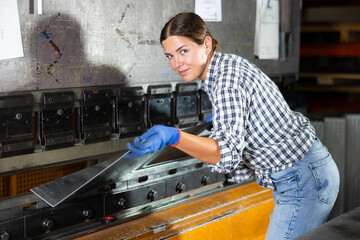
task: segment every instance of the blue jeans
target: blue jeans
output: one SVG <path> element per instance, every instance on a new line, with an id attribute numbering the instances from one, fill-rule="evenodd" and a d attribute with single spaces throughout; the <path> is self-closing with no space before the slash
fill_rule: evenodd
<path id="1" fill-rule="evenodd" d="M 266 240 L 280 240 L 293 239 L 317 227 L 325 222 L 335 202 L 339 189 L 339 174 L 338 169 L 332 157 L 327 150 L 317 138 L 305 157 L 291 167 L 279 172 L 271 173 L 270 176 L 274 183 L 276 189 L 273 191 L 274 203 L 274 210 L 270 217 L 270 221 L 266 236 Z"/>

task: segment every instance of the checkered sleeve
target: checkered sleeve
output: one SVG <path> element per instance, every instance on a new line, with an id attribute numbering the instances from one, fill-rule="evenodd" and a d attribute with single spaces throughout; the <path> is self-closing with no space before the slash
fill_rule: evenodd
<path id="1" fill-rule="evenodd" d="M 251 171 L 242 160 L 242 152 L 244 148 L 245 122 L 245 117 L 247 113 L 246 100 L 242 95 L 241 89 L 237 86 L 232 85 L 233 82 L 226 72 L 219 77 L 221 79 L 228 78 L 227 81 L 223 81 L 219 88 L 214 89 L 215 93 L 213 95 L 213 133 L 209 136 L 218 142 L 220 148 L 221 160 L 215 165 L 210 166 L 212 171 L 227 173 L 235 169 L 241 176 L 240 178 L 246 180 L 251 176 Z"/>

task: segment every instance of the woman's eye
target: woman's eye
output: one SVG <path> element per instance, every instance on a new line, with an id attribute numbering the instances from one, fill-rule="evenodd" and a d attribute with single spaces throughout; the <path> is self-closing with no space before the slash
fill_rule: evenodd
<path id="1" fill-rule="evenodd" d="M 182 54 L 184 54 L 188 52 L 188 50 L 184 49 L 179 52 Z"/>
<path id="2" fill-rule="evenodd" d="M 173 55 L 169 55 L 171 54 L 165 56 L 169 59 L 173 58 Z"/>

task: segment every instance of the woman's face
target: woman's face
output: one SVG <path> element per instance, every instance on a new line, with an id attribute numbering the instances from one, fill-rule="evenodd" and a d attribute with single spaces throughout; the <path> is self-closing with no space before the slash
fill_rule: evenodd
<path id="1" fill-rule="evenodd" d="M 165 55 L 169 60 L 169 62 L 173 70 L 177 73 L 187 82 L 194 81 L 197 77 L 204 81 L 206 76 L 206 72 L 208 63 L 208 59 L 209 55 L 207 54 L 209 51 L 205 40 L 203 45 L 199 45 L 186 37 L 180 36 L 169 36 L 166 40 L 162 41 L 162 45 L 164 50 Z"/>

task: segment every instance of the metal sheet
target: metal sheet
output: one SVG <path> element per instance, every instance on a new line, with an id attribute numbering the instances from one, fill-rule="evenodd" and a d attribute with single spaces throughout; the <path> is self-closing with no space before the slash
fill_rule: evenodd
<path id="1" fill-rule="evenodd" d="M 346 149 L 346 122 L 344 118 L 329 118 L 324 118 L 325 130 L 325 135 L 324 144 L 328 149 L 336 163 L 338 167 L 340 175 L 340 190 L 335 204 L 329 218 L 330 219 L 334 218 L 344 213 L 345 211 L 345 171 Z"/>
<path id="2" fill-rule="evenodd" d="M 323 143 L 324 141 L 324 123 L 320 121 L 311 121 L 311 123 L 315 129 L 316 135 Z"/>
<path id="3" fill-rule="evenodd" d="M 349 115 L 345 116 L 347 128 L 346 138 L 347 145 L 346 174 L 346 212 L 360 206 L 360 173 L 359 175 L 360 163 L 359 159 L 360 153 L 360 115 Z"/>
<path id="4" fill-rule="evenodd" d="M 124 159 L 124 156 L 130 152 L 127 152 L 115 160 L 109 160 L 89 167 L 61 178 L 55 180 L 31 189 L 31 191 L 51 206 L 54 207 L 66 200 L 74 198 L 81 194 L 106 184 L 110 181 L 114 181 L 120 176 L 128 174 L 152 161 L 163 154 L 173 150 L 173 148 L 166 146 L 163 150 L 142 157 L 129 159 Z M 198 135 L 205 129 L 206 123 L 182 130 Z"/>
<path id="5" fill-rule="evenodd" d="M 70 197 L 81 190 L 90 183 L 96 181 L 96 178 L 105 172 L 121 160 L 130 152 L 128 151 L 119 158 L 112 162 L 106 161 L 92 166 L 74 173 L 39 186 L 31 189 L 31 191 L 51 206 L 54 207 Z"/>
<path id="6" fill-rule="evenodd" d="M 349 240 L 360 239 L 360 233 L 359 229 L 360 221 L 360 207 L 359 207 L 338 217 L 311 231 L 295 239 L 298 240 L 314 240 L 312 239 L 321 240 Z"/>

